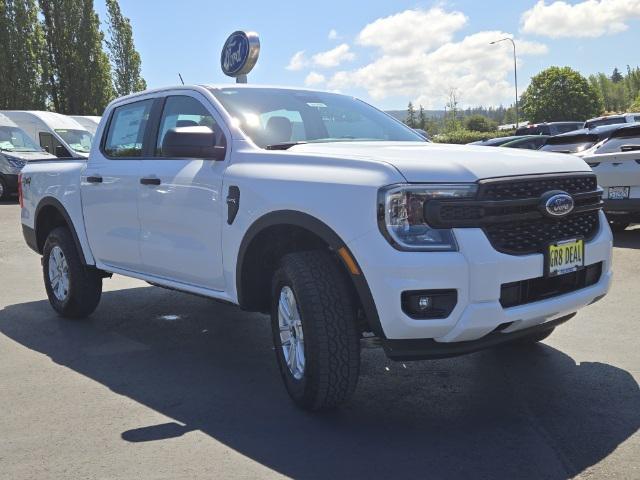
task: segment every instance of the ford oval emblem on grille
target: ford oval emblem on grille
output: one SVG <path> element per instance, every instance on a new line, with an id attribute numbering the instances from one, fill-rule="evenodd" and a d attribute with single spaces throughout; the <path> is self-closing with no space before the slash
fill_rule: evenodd
<path id="1" fill-rule="evenodd" d="M 574 200 L 568 193 L 560 191 L 551 191 L 542 196 L 541 206 L 544 213 L 551 217 L 562 217 L 572 212 L 574 208 Z"/>

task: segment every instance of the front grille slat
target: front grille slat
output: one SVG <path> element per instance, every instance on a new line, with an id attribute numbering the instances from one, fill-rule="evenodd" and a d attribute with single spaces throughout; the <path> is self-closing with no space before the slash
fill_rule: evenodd
<path id="1" fill-rule="evenodd" d="M 548 244 L 570 238 L 581 237 L 587 240 L 593 239 L 599 228 L 599 211 L 602 206 L 602 192 L 597 185 L 597 180 L 594 174 L 561 174 L 554 176 L 532 176 L 507 179 L 491 179 L 480 181 L 477 198 L 472 200 L 445 200 L 428 202 L 425 206 L 425 221 L 435 228 L 482 228 L 494 248 L 500 252 L 515 255 L 522 255 L 542 252 Z M 560 219 L 551 218 L 543 214 L 539 207 L 541 195 L 554 190 L 565 191 L 574 197 L 575 207 L 572 213 Z"/>

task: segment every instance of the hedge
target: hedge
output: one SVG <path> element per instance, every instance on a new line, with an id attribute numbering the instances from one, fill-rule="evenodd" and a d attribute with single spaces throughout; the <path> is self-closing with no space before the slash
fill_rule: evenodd
<path id="1" fill-rule="evenodd" d="M 514 135 L 514 130 L 506 131 L 483 132 L 460 129 L 447 133 L 435 135 L 431 140 L 436 143 L 466 144 L 471 142 L 506 136 Z"/>

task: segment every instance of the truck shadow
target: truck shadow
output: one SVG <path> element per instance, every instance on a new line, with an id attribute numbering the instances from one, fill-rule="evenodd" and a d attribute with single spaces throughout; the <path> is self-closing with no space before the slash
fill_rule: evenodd
<path id="1" fill-rule="evenodd" d="M 459 358 L 406 364 L 389 362 L 380 350 L 363 350 L 362 377 L 355 397 L 347 406 L 335 412 L 312 415 L 295 408 L 286 395 L 275 366 L 267 318 L 203 299 L 151 287 L 105 292 L 100 309 L 86 322 L 65 321 L 53 315 L 46 300 L 13 305 L 0 310 L 0 334 L 110 388 L 175 420 L 158 425 L 136 425 L 121 434 L 122 440 L 132 443 L 162 441 L 197 429 L 253 460 L 287 476 L 297 478 L 479 478 L 560 479 L 571 478 L 608 456 L 640 427 L 640 391 L 634 378 L 626 371 L 604 363 L 576 361 L 556 349 L 541 344 L 527 349 L 508 347 Z"/>
<path id="2" fill-rule="evenodd" d="M 614 233 L 614 247 L 621 248 L 640 249 L 640 226 L 635 225 L 622 232 Z"/>

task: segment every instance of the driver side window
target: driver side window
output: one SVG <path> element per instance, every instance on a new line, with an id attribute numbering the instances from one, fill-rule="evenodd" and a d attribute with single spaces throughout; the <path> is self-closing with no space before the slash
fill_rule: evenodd
<path id="1" fill-rule="evenodd" d="M 188 96 L 168 96 L 164 105 L 159 127 L 155 152 L 155 156 L 162 157 L 162 146 L 165 135 L 170 129 L 182 127 L 197 126 L 205 126 L 217 133 L 221 132 L 216 122 L 213 117 L 205 107 L 199 101 L 192 97 Z"/>

